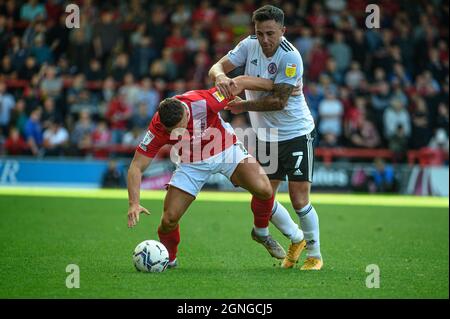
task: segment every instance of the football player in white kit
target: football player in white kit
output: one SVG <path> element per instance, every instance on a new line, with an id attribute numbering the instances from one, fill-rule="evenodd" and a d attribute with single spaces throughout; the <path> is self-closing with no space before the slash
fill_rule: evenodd
<path id="1" fill-rule="evenodd" d="M 245 75 L 264 78 L 273 81 L 272 91 L 245 91 L 246 100 L 232 102 L 226 107 L 235 114 L 248 111 L 253 129 L 257 135 L 257 157 L 263 167 L 268 167 L 268 164 L 277 161 L 278 165 L 276 172 L 267 174 L 270 180 L 275 194 L 281 182 L 287 179 L 291 203 L 299 218 L 301 231 L 291 218 L 287 210 L 277 200 L 274 204 L 271 222 L 287 237 L 292 240 L 281 266 L 285 268 L 292 268 L 298 261 L 301 253 L 306 245 L 307 257 L 300 270 L 320 270 L 323 264 L 320 248 L 318 216 L 310 201 L 310 190 L 312 181 L 314 161 L 313 144 L 316 134 L 314 122 L 302 91 L 303 64 L 300 53 L 283 35 L 286 29 L 284 25 L 284 14 L 282 10 L 268 4 L 254 11 L 252 20 L 255 25 L 255 34 L 247 37 L 225 56 L 210 68 L 209 75 L 220 92 L 227 98 L 232 96 L 231 89 L 235 84 L 226 74 L 238 67 L 245 66 Z M 269 154 L 270 163 L 262 162 L 261 154 L 265 155 L 270 149 L 271 143 L 277 143 L 278 149 L 277 154 Z"/>

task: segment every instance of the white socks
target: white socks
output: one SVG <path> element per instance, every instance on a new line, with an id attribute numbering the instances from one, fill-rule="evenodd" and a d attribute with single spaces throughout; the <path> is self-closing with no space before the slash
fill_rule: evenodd
<path id="1" fill-rule="evenodd" d="M 259 228 L 255 226 L 254 225 L 254 230 L 255 234 L 259 237 L 265 237 L 269 235 L 269 228 L 267 227 L 263 228 Z"/>
<path id="2" fill-rule="evenodd" d="M 300 242 L 304 237 L 302 230 L 300 230 L 298 226 L 292 219 L 289 213 L 283 205 L 277 201 L 275 201 L 272 211 L 271 221 L 275 227 L 279 229 L 282 233 L 294 243 Z"/>
<path id="3" fill-rule="evenodd" d="M 300 226 L 304 234 L 305 239 L 307 243 L 307 251 L 308 257 L 312 257 L 321 258 L 320 248 L 319 231 L 319 221 L 318 216 L 313 206 L 309 202 L 306 206 L 296 212 L 299 217 L 300 222 Z"/>

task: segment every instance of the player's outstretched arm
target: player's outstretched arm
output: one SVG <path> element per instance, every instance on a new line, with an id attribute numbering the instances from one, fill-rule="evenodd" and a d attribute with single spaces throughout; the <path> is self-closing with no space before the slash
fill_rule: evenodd
<path id="1" fill-rule="evenodd" d="M 257 77 L 242 75 L 234 78 L 236 86 L 232 88 L 232 95 L 236 96 L 236 95 L 240 94 L 243 90 L 264 91 L 273 91 L 273 81 L 266 79 Z"/>
<path id="2" fill-rule="evenodd" d="M 230 61 L 227 56 L 224 56 L 210 68 L 208 74 L 211 80 L 214 81 L 215 85 L 221 94 L 227 98 L 231 98 L 233 94 L 232 93 L 232 88 L 235 88 L 236 85 L 234 79 L 229 78 L 226 74 L 235 69 L 236 68 Z"/>
<path id="3" fill-rule="evenodd" d="M 284 83 L 279 83 L 277 84 L 273 84 L 272 94 L 268 96 L 259 99 L 253 100 L 234 100 L 228 103 L 228 104 L 225 108 L 226 110 L 230 110 L 233 114 L 237 114 L 248 111 L 266 112 L 267 111 L 278 111 L 283 110 L 287 103 L 289 97 L 292 93 L 295 87 L 296 86 Z"/>
<path id="4" fill-rule="evenodd" d="M 140 205 L 140 190 L 142 175 L 146 168 L 151 164 L 152 158 L 147 157 L 143 155 L 136 151 L 128 171 L 128 197 L 129 201 L 128 216 L 128 227 L 134 227 L 139 220 L 139 216 L 142 212 L 148 215 L 150 214 L 148 210 Z"/>

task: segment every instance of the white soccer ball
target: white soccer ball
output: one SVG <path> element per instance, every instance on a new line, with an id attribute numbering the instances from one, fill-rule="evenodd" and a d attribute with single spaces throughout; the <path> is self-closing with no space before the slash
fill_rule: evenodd
<path id="1" fill-rule="evenodd" d="M 146 240 L 138 244 L 133 253 L 133 260 L 135 267 L 138 271 L 145 272 L 163 272 L 166 268 L 169 261 L 169 256 L 168 251 L 164 245 L 158 241 L 152 240 Z"/>

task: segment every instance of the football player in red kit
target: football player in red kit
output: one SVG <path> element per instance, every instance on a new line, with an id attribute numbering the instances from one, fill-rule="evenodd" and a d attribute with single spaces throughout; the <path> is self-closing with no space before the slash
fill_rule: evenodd
<path id="1" fill-rule="evenodd" d="M 150 124 L 146 135 L 137 148 L 128 172 L 128 194 L 129 198 L 128 219 L 128 227 L 133 227 L 139 220 L 140 213 L 150 214 L 148 210 L 140 205 L 140 188 L 142 173 L 149 165 L 161 147 L 167 144 L 174 145 L 171 153 L 178 155 L 177 167 L 169 183 L 164 203 L 163 213 L 158 230 L 159 239 L 169 251 L 169 267 L 175 267 L 177 263 L 176 257 L 180 236 L 179 221 L 212 173 L 222 173 L 235 185 L 244 188 L 252 194 L 251 207 L 254 217 L 254 226 L 251 233 L 253 239 L 264 246 L 273 257 L 280 259 L 285 258 L 285 250 L 270 236 L 268 226 L 274 202 L 274 195 L 268 178 L 256 160 L 249 154 L 238 140 L 231 125 L 223 121 L 218 112 L 223 109 L 231 99 L 226 99 L 214 88 L 207 90 L 194 90 L 162 101 Z M 273 84 L 270 80 L 242 76 L 235 79 L 233 90 L 234 100 L 243 89 L 262 90 L 270 90 Z"/>

